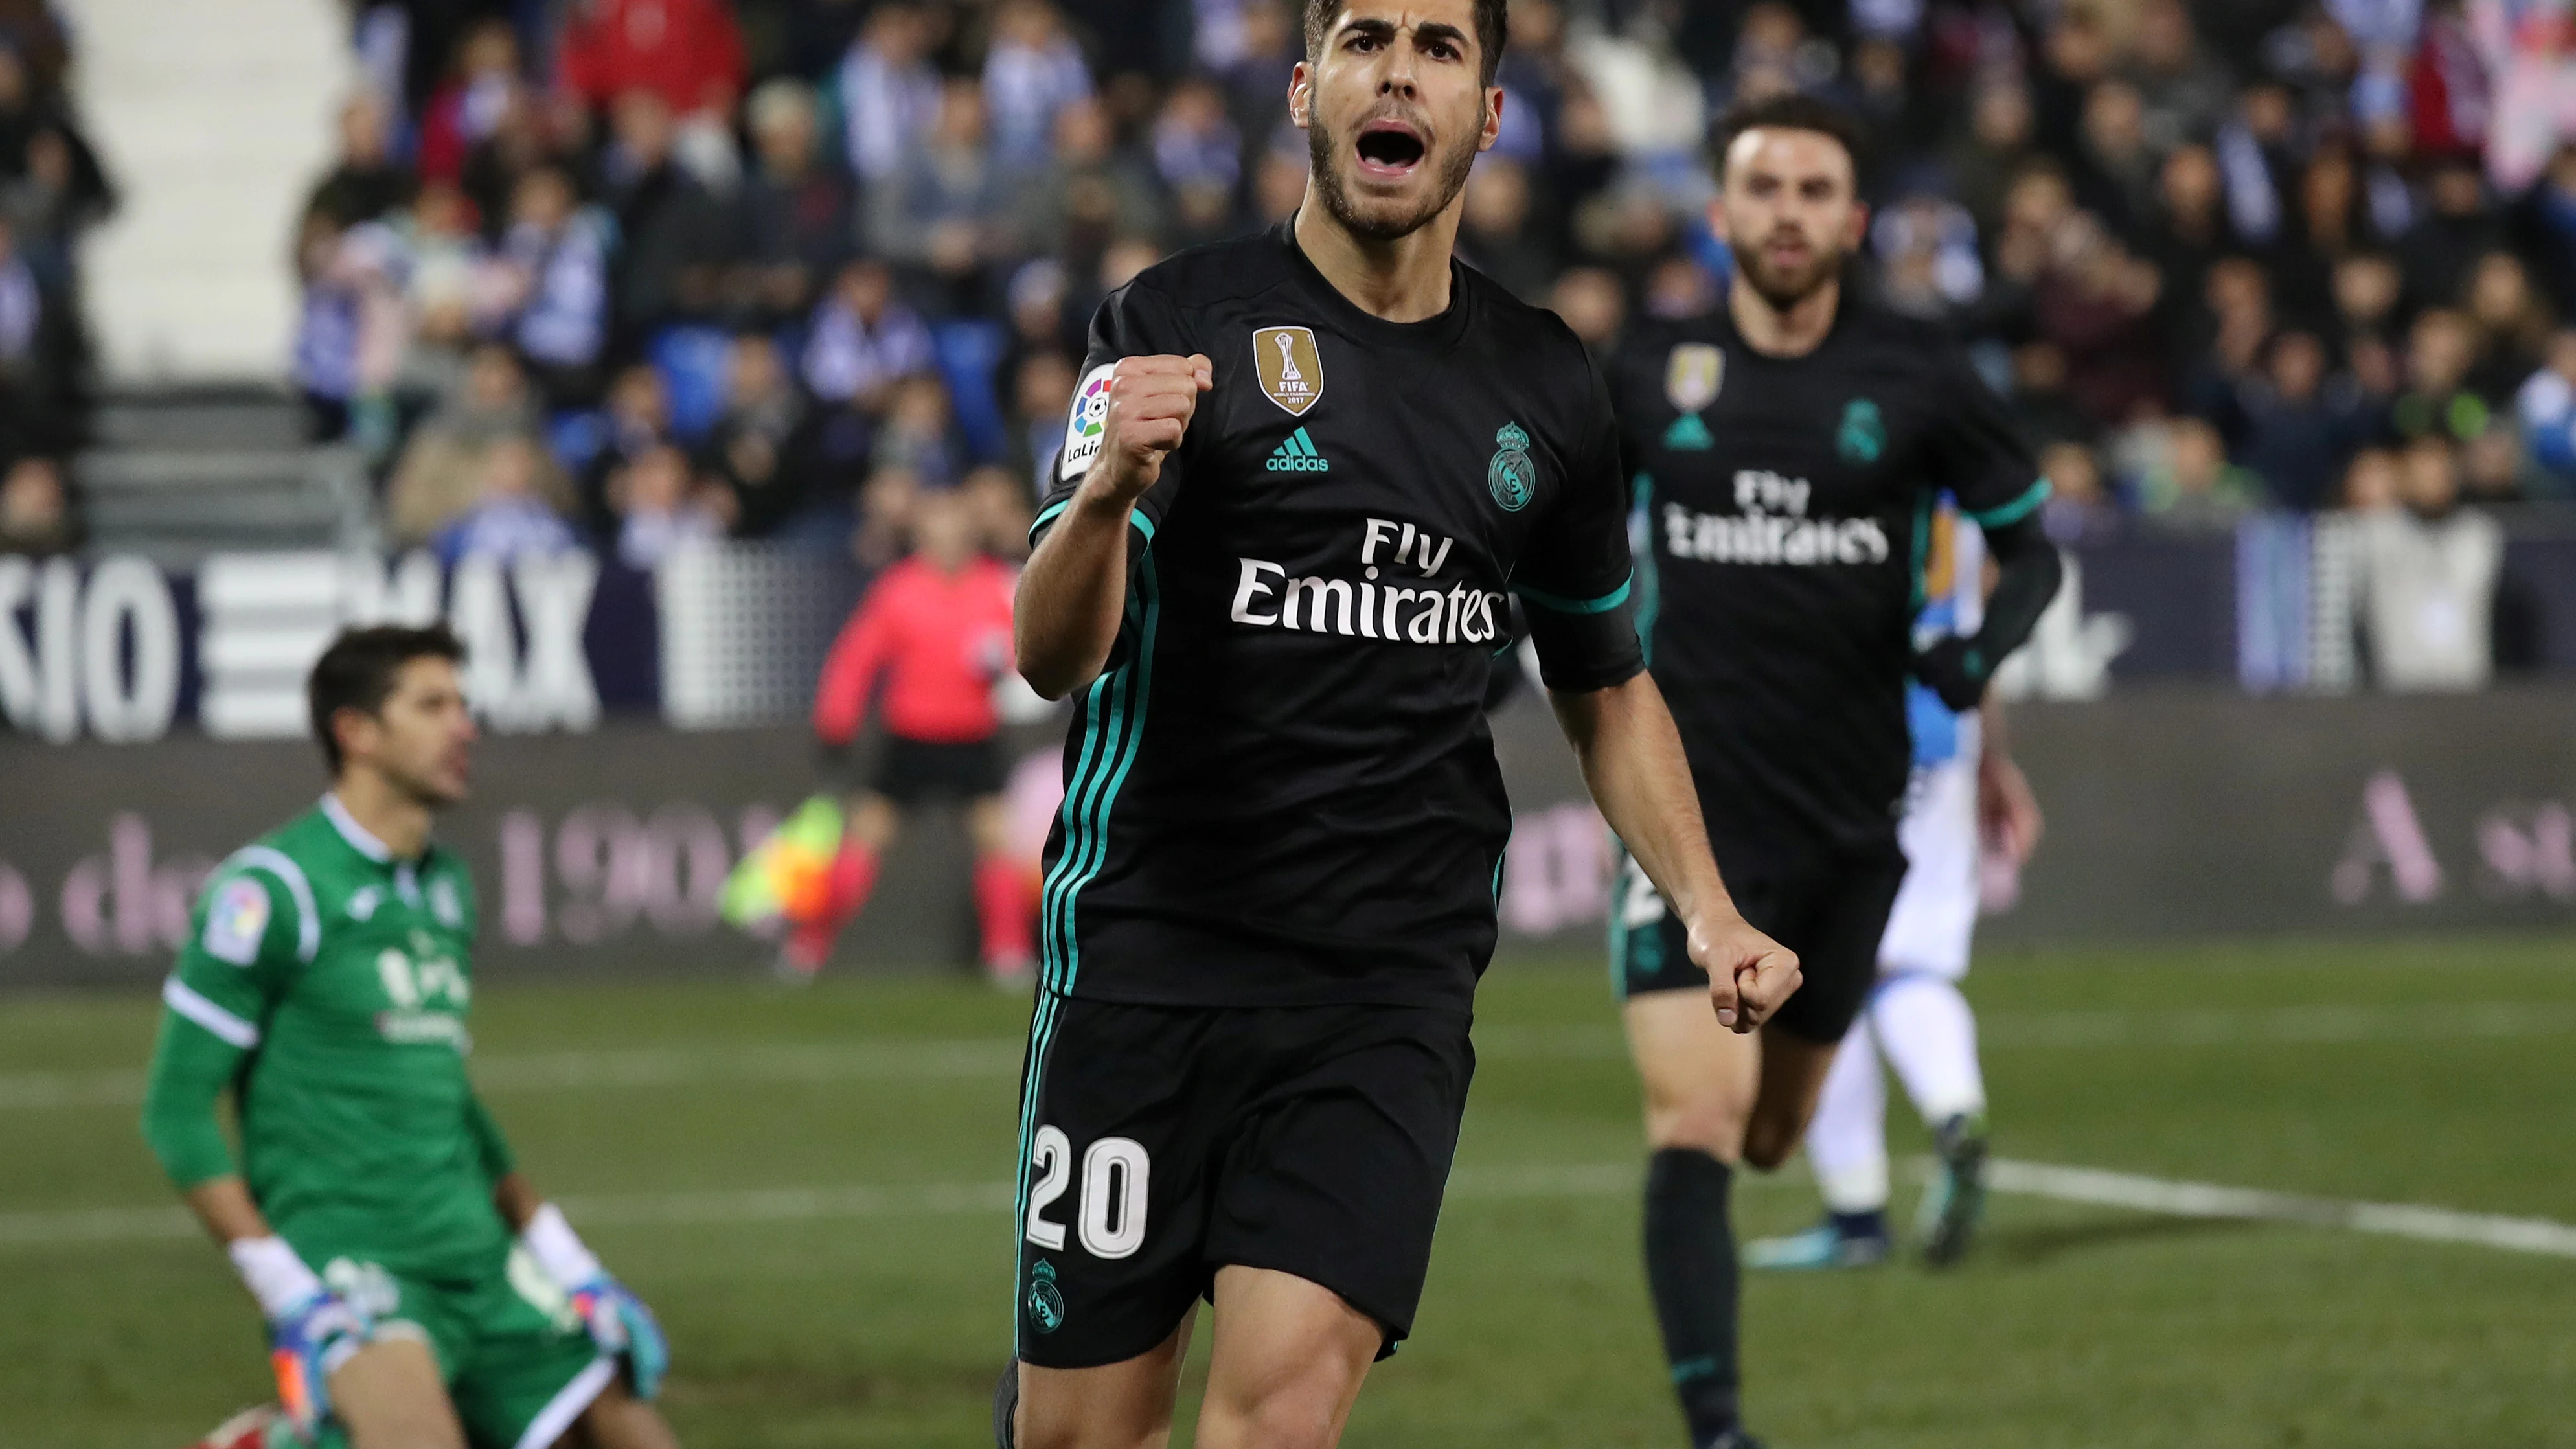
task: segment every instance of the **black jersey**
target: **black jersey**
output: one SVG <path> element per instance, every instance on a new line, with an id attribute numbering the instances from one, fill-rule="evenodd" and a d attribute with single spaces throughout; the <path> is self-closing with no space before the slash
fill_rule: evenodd
<path id="1" fill-rule="evenodd" d="M 2034 510 L 2047 491 L 1998 398 L 1939 329 L 1845 296 L 1828 336 L 1809 355 L 1778 359 L 1751 350 L 1725 313 L 1650 329 L 1624 349 L 1613 370 L 1624 458 L 1643 514 L 1651 598 L 1639 607 L 1653 672 L 1677 721 L 1715 838 L 1747 849 L 1840 852 L 1892 849 L 1910 760 L 1904 693 L 1933 500 L 1946 490 L 1968 516 L 1994 527 Z"/>
<path id="2" fill-rule="evenodd" d="M 1366 1002 L 1464 1007 L 1495 940 L 1495 895 L 1510 813 L 1482 712 L 1490 655 L 1508 644 L 1509 593 L 1529 601 L 1545 679 L 1555 689 L 1596 689 L 1628 679 L 1643 666 L 1631 614 L 1626 504 L 1606 386 L 1569 329 L 1464 265 L 1452 264 L 1452 304 L 1438 318 L 1402 325 L 1371 316 L 1331 288 L 1284 228 L 1180 254 L 1142 273 L 1099 308 L 1052 490 L 1032 533 L 1048 530 L 1100 450 L 1111 367 L 1126 355 L 1205 353 L 1214 384 L 1133 517 L 1127 614 L 1103 676 L 1081 692 L 1065 755 L 1067 795 L 1047 848 L 1040 935 L 1048 989 L 1088 999 L 1194 1006 Z"/>

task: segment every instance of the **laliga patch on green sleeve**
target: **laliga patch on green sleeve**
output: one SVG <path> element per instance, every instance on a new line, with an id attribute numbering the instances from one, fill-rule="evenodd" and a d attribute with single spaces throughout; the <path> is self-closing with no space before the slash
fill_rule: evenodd
<path id="1" fill-rule="evenodd" d="M 207 910 L 201 945 L 209 956 L 236 966 L 248 966 L 256 960 L 273 910 L 267 891 L 254 880 L 238 876 L 219 887 Z"/>

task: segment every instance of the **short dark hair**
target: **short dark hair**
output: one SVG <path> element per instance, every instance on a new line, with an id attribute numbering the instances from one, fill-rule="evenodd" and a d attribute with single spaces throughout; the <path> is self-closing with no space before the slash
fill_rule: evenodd
<path id="1" fill-rule="evenodd" d="M 1480 84 L 1491 86 L 1508 42 L 1508 0 L 1474 0 L 1473 11 L 1480 66 Z M 1350 0 L 1303 0 L 1303 31 L 1305 56 L 1310 63 L 1319 58 L 1325 37 Z"/>
<path id="2" fill-rule="evenodd" d="M 338 775 L 344 762 L 332 723 L 339 710 L 352 709 L 371 715 L 380 711 L 405 664 L 429 656 L 462 664 L 468 651 L 444 622 L 419 627 L 384 625 L 345 629 L 331 642 L 313 668 L 306 684 L 311 726 L 333 777 Z"/>
<path id="3" fill-rule="evenodd" d="M 1786 92 L 1735 105 L 1720 116 L 1711 133 L 1708 155 L 1712 173 L 1723 184 L 1727 154 L 1736 139 L 1753 129 L 1790 129 L 1824 134 L 1843 148 L 1857 171 L 1864 149 L 1864 131 L 1854 115 L 1828 102 L 1802 93 Z"/>

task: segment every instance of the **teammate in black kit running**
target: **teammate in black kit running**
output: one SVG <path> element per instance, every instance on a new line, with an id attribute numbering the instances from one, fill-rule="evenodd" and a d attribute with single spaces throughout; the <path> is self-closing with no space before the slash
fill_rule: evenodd
<path id="1" fill-rule="evenodd" d="M 2046 488 L 1995 397 L 1941 332 L 1843 294 L 1843 260 L 1864 236 L 1865 210 L 1854 193 L 1854 127 L 1823 102 L 1789 95 L 1750 105 L 1721 122 L 1714 153 L 1721 188 L 1710 219 L 1732 247 L 1736 270 L 1724 309 L 1632 339 L 1613 378 L 1624 456 L 1652 542 L 1640 572 L 1647 647 L 1712 821 L 1716 857 L 1747 919 L 1800 955 L 1805 983 L 1754 1039 L 1717 1031 L 1697 997 L 1706 982 L 1681 949 L 1681 925 L 1633 867 L 1613 922 L 1613 954 L 1653 1152 L 1646 1190 L 1645 1249 L 1649 1282 L 1694 1448 L 1749 1445 L 1738 1418 L 1736 1257 L 1726 1204 L 1732 1165 L 1777 1168 L 1801 1139 L 1838 1044 L 1875 977 L 1876 950 L 1906 866 L 1896 841 L 1910 758 L 1904 682 L 1911 671 L 1958 711 L 1976 706 L 1994 666 L 2023 641 L 2056 588 L 2061 566 L 2034 517 Z M 1911 636 L 1933 499 L 1945 490 L 1982 526 L 2001 572 L 1980 633 L 1915 652 Z"/>
<path id="2" fill-rule="evenodd" d="M 1501 123 L 1502 0 L 1310 0 L 1289 108 L 1313 142 L 1310 188 L 1294 221 L 1262 236 L 1188 252 L 1149 269 L 1103 304 L 1017 611 L 1019 669 L 1043 695 L 1080 694 L 1041 911 L 1042 978 L 1024 1087 L 1015 1370 L 1001 1386 L 996 1437 L 1031 1449 L 1164 1443 L 1197 1300 L 1214 1303 L 1212 1375 L 1195 1442 L 1213 1449 L 1321 1449 L 1334 1443 L 1368 1367 L 1410 1329 L 1471 1070 L 1470 997 L 1491 951 L 1508 808 L 1480 707 L 1514 591 L 1527 603 L 1545 680 L 1602 808 L 1691 926 L 1687 949 L 1712 984 L 1701 1013 L 1749 1031 L 1796 986 L 1795 959 L 1741 921 L 1711 859 L 1677 735 L 1642 663 L 1631 612 L 1625 493 L 1606 388 L 1571 331 L 1451 259 L 1462 181 Z"/>

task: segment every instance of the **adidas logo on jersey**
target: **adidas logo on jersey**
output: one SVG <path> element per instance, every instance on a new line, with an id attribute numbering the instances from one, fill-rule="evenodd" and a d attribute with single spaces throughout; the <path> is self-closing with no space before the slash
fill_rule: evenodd
<path id="1" fill-rule="evenodd" d="M 1685 413 L 1678 417 L 1663 435 L 1663 447 L 1676 451 L 1704 451 L 1713 449 L 1715 442 L 1712 432 L 1698 413 Z"/>
<path id="2" fill-rule="evenodd" d="M 1330 463 L 1320 454 L 1304 427 L 1299 427 L 1274 450 L 1267 460 L 1267 471 L 1317 473 L 1329 471 Z"/>

